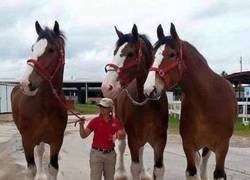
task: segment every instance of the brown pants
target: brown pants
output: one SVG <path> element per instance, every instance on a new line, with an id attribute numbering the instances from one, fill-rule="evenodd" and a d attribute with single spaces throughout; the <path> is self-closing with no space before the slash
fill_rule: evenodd
<path id="1" fill-rule="evenodd" d="M 115 151 L 113 151 L 109 153 L 103 153 L 97 150 L 93 149 L 91 149 L 90 156 L 90 162 L 89 160 L 90 166 L 90 179 L 93 180 L 102 180 L 102 173 L 104 177 L 104 180 L 114 180 L 115 169 L 116 159 L 116 155 Z"/>

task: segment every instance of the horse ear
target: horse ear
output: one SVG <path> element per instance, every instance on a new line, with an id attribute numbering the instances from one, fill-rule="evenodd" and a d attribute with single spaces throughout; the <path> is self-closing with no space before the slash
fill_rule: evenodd
<path id="1" fill-rule="evenodd" d="M 160 23 L 157 28 L 157 34 L 158 40 L 159 40 L 165 37 L 163 29 Z"/>
<path id="2" fill-rule="evenodd" d="M 55 33 L 55 34 L 59 35 L 60 33 L 59 25 L 57 21 L 55 21 L 54 28 L 53 29 Z"/>
<path id="3" fill-rule="evenodd" d="M 171 36 L 176 40 L 180 38 L 179 37 L 176 31 L 175 27 L 173 23 L 171 23 L 170 32 Z"/>
<path id="4" fill-rule="evenodd" d="M 137 40 L 139 35 L 138 34 L 137 26 L 134 24 L 132 29 L 132 33 L 133 35 L 136 39 Z"/>
<path id="5" fill-rule="evenodd" d="M 122 32 L 118 30 L 116 26 L 114 26 L 116 33 L 117 34 L 119 39 L 123 36 L 123 33 Z"/>
<path id="6" fill-rule="evenodd" d="M 43 30 L 40 25 L 38 21 L 36 21 L 35 24 L 36 31 L 38 35 L 43 31 Z"/>

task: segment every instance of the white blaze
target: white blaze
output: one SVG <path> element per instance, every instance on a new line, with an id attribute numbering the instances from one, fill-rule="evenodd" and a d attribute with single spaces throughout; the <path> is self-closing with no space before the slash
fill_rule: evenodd
<path id="1" fill-rule="evenodd" d="M 104 94 L 109 95 L 106 93 L 110 93 L 112 92 L 108 92 L 108 89 L 110 85 L 114 88 L 113 89 L 112 93 L 116 93 L 116 91 L 120 90 L 121 89 L 121 85 L 119 81 L 118 80 L 118 72 L 114 71 L 108 71 L 106 75 L 102 84 L 102 90 Z M 112 64 L 114 64 L 119 67 L 122 67 L 126 58 L 126 56 L 122 56 L 122 51 L 127 44 L 128 43 L 124 43 L 118 50 L 116 54 L 114 56 L 112 62 Z M 108 67 L 108 69 L 113 69 L 112 67 Z"/>
<path id="2" fill-rule="evenodd" d="M 148 76 L 145 82 L 144 87 L 144 93 L 148 95 L 148 97 L 157 85 L 156 80 L 156 72 L 154 71 L 150 71 L 148 74 Z M 165 48 L 165 44 L 163 45 L 161 45 L 156 52 L 154 59 L 154 61 L 152 67 L 157 68 L 159 67 L 162 62 L 163 58 L 163 55 L 162 54 Z"/>
<path id="3" fill-rule="evenodd" d="M 33 50 L 31 55 L 31 59 L 36 60 L 44 53 L 47 46 L 47 40 L 45 39 L 41 39 L 35 43 L 33 47 Z M 33 64 L 31 63 L 27 63 L 26 68 L 25 66 L 25 70 L 20 82 L 23 85 L 28 86 L 29 84 L 29 77 L 33 70 Z"/>

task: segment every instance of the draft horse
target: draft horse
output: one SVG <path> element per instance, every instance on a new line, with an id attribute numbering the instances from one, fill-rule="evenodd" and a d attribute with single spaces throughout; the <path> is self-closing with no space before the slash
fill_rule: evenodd
<path id="1" fill-rule="evenodd" d="M 168 117 L 168 103 L 166 94 L 163 91 L 161 98 L 156 101 L 146 99 L 143 93 L 143 85 L 146 79 L 148 70 L 152 63 L 152 46 L 146 36 L 138 34 L 137 26 L 134 25 L 130 34 L 124 34 L 115 28 L 118 38 L 114 52 L 113 60 L 111 64 L 107 64 L 105 68 L 107 73 L 101 88 L 104 96 L 114 99 L 116 106 L 116 114 L 123 123 L 128 137 L 128 143 L 132 159 L 131 172 L 133 179 L 151 179 L 144 168 L 143 161 L 143 148 L 146 143 L 149 143 L 152 147 L 154 151 L 154 169 L 153 173 L 154 179 L 158 180 L 163 179 L 164 173 L 163 154 L 167 139 Z M 120 162 L 115 176 L 117 179 L 122 178 L 125 173 L 123 161 L 123 156 L 125 149 L 125 140 L 119 143 L 120 157 Z"/>
<path id="2" fill-rule="evenodd" d="M 19 85 L 14 88 L 11 94 L 11 98 L 13 117 L 15 123 L 21 135 L 25 156 L 27 163 L 27 175 L 28 179 L 32 179 L 46 176 L 42 167 L 42 160 L 44 152 L 44 143 L 50 144 L 50 159 L 48 171 L 49 171 L 49 179 L 54 180 L 57 178 L 58 168 L 58 155 L 62 144 L 67 121 L 67 110 L 58 102 L 65 102 L 65 101 L 62 89 L 63 82 L 64 62 L 64 36 L 60 30 L 58 22 L 56 20 L 53 30 L 46 27 L 45 29 L 41 28 L 40 24 L 36 21 L 35 25 L 38 36 L 37 40 L 32 47 L 31 59 L 28 60 L 26 70 L 21 80 Z M 34 150 L 38 157 L 38 164 L 35 164 L 34 155 Z"/>
<path id="3" fill-rule="evenodd" d="M 183 147 L 187 161 L 186 175 L 187 179 L 201 179 L 207 179 L 206 166 L 211 150 L 215 153 L 216 159 L 216 165 L 214 173 L 214 179 L 226 179 L 226 174 L 224 168 L 225 160 L 228 150 L 230 138 L 232 135 L 237 114 L 237 105 L 233 88 L 229 82 L 222 77 L 213 72 L 209 67 L 204 57 L 200 54 L 196 48 L 189 43 L 180 39 L 173 24 L 171 24 L 170 32 L 171 36 L 165 36 L 161 25 L 158 26 L 157 31 L 158 40 L 154 48 L 155 56 L 153 64 L 149 71 L 147 79 L 144 85 L 144 92 L 146 96 L 152 97 L 159 96 L 165 90 L 170 89 L 176 85 L 180 86 L 182 90 L 182 98 L 180 124 L 180 132 L 183 143 Z M 200 175 L 198 169 L 200 165 L 199 160 L 200 156 L 196 153 L 203 147 L 201 170 Z"/>

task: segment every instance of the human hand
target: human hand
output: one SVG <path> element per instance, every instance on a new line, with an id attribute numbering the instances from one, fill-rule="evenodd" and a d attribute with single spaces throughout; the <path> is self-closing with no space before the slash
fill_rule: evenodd
<path id="1" fill-rule="evenodd" d="M 74 126 L 76 126 L 77 122 L 78 124 L 79 122 L 80 126 L 84 125 L 86 120 L 84 116 L 83 115 L 80 119 L 75 122 Z"/>

